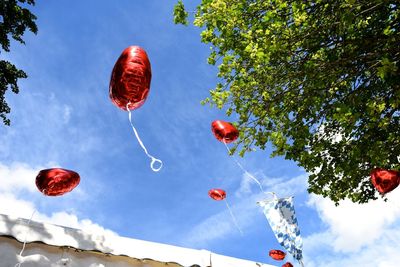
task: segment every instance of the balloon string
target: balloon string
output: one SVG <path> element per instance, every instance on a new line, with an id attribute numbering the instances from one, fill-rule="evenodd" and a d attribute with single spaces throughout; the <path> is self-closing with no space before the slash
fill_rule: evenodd
<path id="1" fill-rule="evenodd" d="M 275 194 L 272 192 L 265 192 L 260 181 L 256 178 L 241 165 L 235 157 L 233 157 L 233 158 L 236 163 L 242 170 L 243 171 L 251 178 L 257 183 L 261 191 L 262 192 L 266 194 Z M 223 142 L 228 152 L 230 153 L 230 149 L 229 148 L 225 142 Z"/>
<path id="2" fill-rule="evenodd" d="M 19 254 L 19 257 L 22 257 L 22 255 L 25 249 L 27 241 L 27 235 L 29 231 L 29 228 L 28 230 L 25 234 L 23 245 L 21 250 Z M 35 213 L 36 213 L 36 209 L 35 208 L 31 215 L 28 221 L 27 226 L 29 227 L 30 224 Z M 13 267 L 20 267 L 22 263 L 23 262 L 19 262 Z"/>
<path id="3" fill-rule="evenodd" d="M 228 209 L 234 223 L 236 227 L 239 231 L 243 237 L 243 233 L 241 229 L 238 224 L 236 219 L 235 216 L 234 216 L 229 204 L 228 203 L 228 202 L 225 198 L 224 201 Z"/>
<path id="4" fill-rule="evenodd" d="M 142 148 L 147 156 L 151 159 L 151 163 L 150 165 L 151 169 L 155 172 L 157 172 L 162 168 L 163 164 L 163 162 L 159 159 L 156 158 L 149 154 L 146 148 L 140 138 L 137 131 L 134 126 L 132 122 L 131 113 L 130 109 L 127 107 L 130 105 L 130 101 L 126 106 L 126 108 L 129 114 L 129 118 L 130 124 L 139 143 Z M 155 162 L 159 163 L 159 167 L 157 168 L 154 167 Z"/>
<path id="5" fill-rule="evenodd" d="M 229 204 L 228 203 L 228 202 L 225 197 L 226 196 L 224 196 L 217 191 L 214 192 L 219 195 L 221 199 L 223 199 L 225 203 L 235 225 L 243 237 L 243 233 L 236 220 L 235 216 L 234 216 Z"/>
<path id="6" fill-rule="evenodd" d="M 302 260 L 298 260 L 298 261 L 302 267 L 304 267 L 304 262 L 303 264 Z"/>

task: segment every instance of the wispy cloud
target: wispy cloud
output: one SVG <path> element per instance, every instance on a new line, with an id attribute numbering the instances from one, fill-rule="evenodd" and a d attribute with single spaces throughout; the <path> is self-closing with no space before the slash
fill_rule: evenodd
<path id="1" fill-rule="evenodd" d="M 263 199 L 272 197 L 269 195 L 265 195 L 254 181 L 249 175 L 257 176 L 261 183 L 270 191 L 276 192 L 280 198 L 297 193 L 304 190 L 304 174 L 287 180 L 280 178 L 268 178 L 260 172 L 256 174 L 243 174 L 239 188 L 232 194 L 233 198 L 229 198 L 229 191 L 227 199 L 231 206 L 230 206 L 240 228 L 245 232 L 260 221 L 254 219 L 259 216 L 263 212 L 256 203 Z M 223 203 L 219 203 L 221 207 L 222 211 L 210 216 L 199 223 L 188 233 L 184 237 L 185 243 L 194 246 L 204 246 L 209 243 L 220 241 L 232 235 L 240 234 L 231 217 L 229 211 Z"/>

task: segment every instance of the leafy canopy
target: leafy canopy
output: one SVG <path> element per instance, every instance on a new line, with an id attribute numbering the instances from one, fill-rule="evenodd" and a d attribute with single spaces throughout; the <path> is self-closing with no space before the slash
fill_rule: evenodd
<path id="1" fill-rule="evenodd" d="M 239 116 L 236 123 L 240 132 L 240 138 L 232 152 L 238 150 L 241 156 L 256 146 L 264 150 L 269 143 L 274 147 L 271 156 L 281 155 L 296 162 L 310 173 L 308 191 L 328 197 L 336 202 L 347 197 L 356 202 L 363 203 L 376 198 L 376 192 L 369 180 L 369 173 L 374 167 L 400 169 L 400 104 L 400 9 L 398 1 L 344 0 L 316 0 L 312 1 L 294 0 L 201 0 L 194 18 L 194 25 L 202 29 L 201 42 L 212 45 L 208 60 L 209 64 L 218 65 L 220 81 L 204 102 L 220 108 L 225 108 L 228 115 L 235 113 Z M 175 24 L 186 20 L 183 5 L 180 1 L 181 8 L 175 10 Z"/>
<path id="2" fill-rule="evenodd" d="M 22 37 L 27 27 L 32 33 L 37 33 L 37 27 L 34 21 L 36 18 L 29 10 L 21 6 L 19 3 L 31 5 L 35 5 L 34 0 L 0 0 L 0 43 L 1 47 L 0 52 L 10 52 L 10 37 L 19 42 L 24 44 Z M 4 60 L 0 60 L 0 117 L 5 125 L 10 125 L 10 121 L 5 115 L 10 112 L 10 108 L 5 100 L 5 93 L 10 87 L 12 91 L 17 94 L 20 91 L 17 83 L 18 79 L 27 77 L 26 73 L 18 68 L 10 62 Z"/>

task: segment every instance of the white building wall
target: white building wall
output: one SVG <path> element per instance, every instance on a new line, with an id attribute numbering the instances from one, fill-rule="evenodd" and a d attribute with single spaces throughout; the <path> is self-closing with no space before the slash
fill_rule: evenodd
<path id="1" fill-rule="evenodd" d="M 77 229 L 31 221 L 0 214 L 0 267 L 75 267 L 176 267 L 180 266 L 189 267 L 275 267 L 270 265 L 216 254 L 205 250 L 197 250 L 118 236 L 114 233 L 87 233 Z M 19 255 L 25 240 L 27 244 L 21 258 Z"/>
<path id="2" fill-rule="evenodd" d="M 43 243 L 32 243 L 26 244 L 22 257 L 18 256 L 24 244 L 14 239 L 15 238 L 0 236 L 0 267 L 13 267 L 19 262 L 21 262 L 21 267 L 156 267 L 167 266 L 174 267 L 181 266 L 173 263 L 166 264 L 150 260 L 141 260 L 135 259 L 125 256 L 121 256 L 109 255 L 98 252 L 86 251 L 78 251 L 73 248 L 51 246 Z"/>

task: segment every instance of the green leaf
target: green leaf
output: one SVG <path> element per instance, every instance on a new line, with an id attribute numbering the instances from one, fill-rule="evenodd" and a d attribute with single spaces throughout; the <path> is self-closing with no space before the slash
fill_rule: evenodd
<path id="1" fill-rule="evenodd" d="M 0 39 L 1 49 L 7 52 L 10 52 L 10 37 L 24 45 L 23 35 L 27 29 L 36 34 L 37 32 L 37 27 L 35 23 L 36 17 L 26 8 L 18 4 L 21 3 L 25 3 L 29 5 L 33 5 L 36 3 L 32 0 L 18 0 L 20 1 L 12 0 L 0 1 Z M 9 62 L 4 60 L 0 60 L 0 117 L 5 125 L 10 125 L 10 121 L 6 116 L 11 110 L 6 101 L 4 96 L 7 90 L 11 89 L 13 93 L 19 94 L 18 79 L 27 78 L 26 73 L 22 70 L 18 69 L 16 66 Z"/>
<path id="2" fill-rule="evenodd" d="M 371 168 L 380 167 L 400 170 L 400 164 L 397 159 L 400 148 L 400 75 L 398 67 L 400 60 L 398 49 L 400 42 L 399 5 L 393 1 L 382 1 L 378 4 L 367 1 L 344 0 L 332 1 L 287 1 L 279 0 L 261 1 L 202 0 L 197 9 L 194 25 L 201 28 L 201 42 L 212 45 L 208 63 L 214 65 L 219 63 L 216 75 L 219 79 L 209 97 L 202 102 L 214 107 L 226 110 L 226 114 L 234 117 L 240 133 L 235 150 L 241 157 L 256 147 L 263 149 L 272 144 L 273 150 L 270 156 L 281 156 L 295 161 L 310 174 L 308 191 L 331 199 L 337 202 L 345 197 L 361 204 L 377 198 L 376 191 L 368 180 Z"/>
<path id="3" fill-rule="evenodd" d="M 179 0 L 175 6 L 174 7 L 173 13 L 174 17 L 174 23 L 177 24 L 181 24 L 187 26 L 189 23 L 187 17 L 188 19 L 188 12 L 186 12 L 183 2 L 180 0 Z"/>

